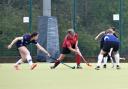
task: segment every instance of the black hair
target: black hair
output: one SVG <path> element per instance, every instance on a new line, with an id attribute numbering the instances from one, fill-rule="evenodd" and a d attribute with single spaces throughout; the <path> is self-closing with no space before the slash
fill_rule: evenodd
<path id="1" fill-rule="evenodd" d="M 36 32 L 34 32 L 31 34 L 31 38 L 32 38 L 38 35 L 40 33 Z"/>

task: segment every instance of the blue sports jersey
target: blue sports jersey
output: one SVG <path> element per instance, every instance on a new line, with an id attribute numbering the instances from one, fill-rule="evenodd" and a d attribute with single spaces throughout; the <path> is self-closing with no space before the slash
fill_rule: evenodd
<path id="1" fill-rule="evenodd" d="M 105 42 L 110 41 L 115 42 L 119 42 L 119 39 L 115 36 L 112 34 L 106 34 L 104 38 L 104 40 Z"/>
<path id="2" fill-rule="evenodd" d="M 37 41 L 35 40 L 31 40 L 31 36 L 29 34 L 25 34 L 24 36 L 23 34 L 23 40 L 20 40 L 16 42 L 16 46 L 18 47 L 25 46 L 29 45 L 30 43 L 37 44 Z"/>
<path id="3" fill-rule="evenodd" d="M 104 43 L 104 39 L 105 35 L 104 34 L 101 38 L 100 43 Z"/>

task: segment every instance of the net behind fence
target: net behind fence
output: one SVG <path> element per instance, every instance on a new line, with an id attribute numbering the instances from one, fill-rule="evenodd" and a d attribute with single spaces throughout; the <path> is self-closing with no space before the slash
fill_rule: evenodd
<path id="1" fill-rule="evenodd" d="M 99 42 L 94 40 L 95 36 L 100 32 L 112 26 L 116 27 L 119 34 L 118 35 L 121 42 L 120 52 L 122 56 L 127 56 L 128 50 L 128 44 L 127 46 L 128 40 L 128 34 L 127 36 L 128 30 L 127 31 L 128 23 L 128 19 L 127 21 L 128 15 L 127 16 L 128 11 L 127 9 L 128 5 L 128 1 L 126 0 L 51 0 L 52 2 L 52 16 L 56 17 L 58 21 L 59 35 L 60 47 L 61 47 L 63 39 L 66 34 L 67 29 L 72 27 L 76 29 L 75 30 L 79 35 L 79 46 L 83 54 L 89 57 L 96 57 L 100 49 L 99 46 Z M 21 36 L 25 33 L 30 32 L 37 31 L 37 17 L 42 15 L 42 1 L 44 0 L 32 0 L 32 6 L 28 0 L 1 0 L 0 3 L 0 30 L 2 33 L 0 36 L 0 57 L 6 56 L 6 57 L 19 55 L 18 54 L 15 46 L 12 50 L 7 50 L 7 46 L 11 41 L 13 39 L 17 36 Z M 23 17 L 28 16 L 29 16 L 32 15 L 32 19 L 31 17 L 32 22 L 31 29 L 30 28 L 30 24 L 28 23 L 23 23 Z M 116 21 L 113 20 L 113 14 L 119 14 L 120 16 L 120 20 Z M 34 47 L 30 47 L 30 48 L 32 55 L 36 55 L 36 48 Z M 32 9 L 31 11 L 30 6 L 31 5 Z"/>
<path id="2" fill-rule="evenodd" d="M 1 0 L 0 3 L 0 30 L 2 33 L 0 36 L 0 57 L 6 57 L 17 56 L 18 54 L 18 52 L 15 46 L 10 50 L 7 49 L 7 45 L 16 37 L 21 36 L 26 33 L 30 33 L 36 31 L 37 31 L 37 17 L 41 15 L 41 8 L 42 6 L 41 1 L 43 0 L 38 0 L 38 2 L 34 1 L 33 1 L 31 6 L 30 0 Z M 29 16 L 33 17 L 31 19 L 32 23 L 31 24 L 29 23 L 23 23 L 23 17 L 29 17 Z M 31 50 L 31 54 L 36 55 L 36 48 L 31 46 L 30 45 L 29 50 Z M 29 8 L 32 7 L 31 9 Z"/>

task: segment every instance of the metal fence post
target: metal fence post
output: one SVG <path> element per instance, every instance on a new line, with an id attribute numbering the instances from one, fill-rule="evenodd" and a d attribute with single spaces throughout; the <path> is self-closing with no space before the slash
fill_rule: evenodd
<path id="1" fill-rule="evenodd" d="M 32 30 L 32 0 L 29 0 L 29 31 L 31 34 Z M 32 52 L 32 46 L 30 46 L 30 52 Z"/>
<path id="2" fill-rule="evenodd" d="M 120 17 L 119 15 L 120 20 L 119 21 L 119 25 L 120 37 L 120 53 L 122 53 L 122 38 L 123 26 L 123 2 L 125 1 L 121 0 L 118 2 L 120 3 L 119 6 L 119 11 Z"/>
<path id="3" fill-rule="evenodd" d="M 76 31 L 76 0 L 72 0 L 72 26 L 75 31 Z"/>

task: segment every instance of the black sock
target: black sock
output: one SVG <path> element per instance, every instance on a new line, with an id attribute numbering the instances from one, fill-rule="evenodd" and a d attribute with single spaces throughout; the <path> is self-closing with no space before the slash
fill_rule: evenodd
<path id="1" fill-rule="evenodd" d="M 57 67 L 60 63 L 60 61 L 58 60 L 56 60 L 54 66 L 55 67 Z"/>

